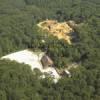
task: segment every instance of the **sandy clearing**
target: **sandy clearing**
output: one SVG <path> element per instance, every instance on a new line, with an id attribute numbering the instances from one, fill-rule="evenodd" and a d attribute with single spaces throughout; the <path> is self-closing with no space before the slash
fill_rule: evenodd
<path id="1" fill-rule="evenodd" d="M 40 70 L 40 71 L 44 73 L 45 72 L 51 75 L 51 77 L 55 78 L 54 79 L 54 82 L 58 82 L 57 81 L 60 77 L 56 70 L 54 69 L 56 68 L 49 67 L 45 69 L 43 69 L 43 67 L 40 60 L 41 60 L 41 59 L 44 54 L 44 52 L 41 52 L 37 54 L 36 52 L 33 52 L 26 49 L 26 50 L 19 51 L 14 53 L 12 53 L 8 55 L 1 57 L 1 59 L 8 59 L 12 61 L 15 61 L 19 63 L 22 63 L 30 65 L 32 70 L 36 68 Z"/>
<path id="2" fill-rule="evenodd" d="M 71 41 L 72 37 L 71 37 L 70 33 L 74 31 L 67 23 L 68 22 L 59 22 L 56 20 L 47 20 L 49 19 L 46 20 L 41 22 L 36 25 L 43 30 L 47 31 L 52 34 L 52 35 L 57 37 L 59 39 L 63 39 L 67 41 L 69 45 L 70 44 L 71 46 Z"/>

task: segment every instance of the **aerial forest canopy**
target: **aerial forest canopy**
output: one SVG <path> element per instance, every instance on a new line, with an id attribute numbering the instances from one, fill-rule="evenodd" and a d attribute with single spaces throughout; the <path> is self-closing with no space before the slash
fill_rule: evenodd
<path id="1" fill-rule="evenodd" d="M 0 63 L 0 100 L 100 100 L 100 0 L 0 0 L 0 57 L 13 52 L 28 48 L 33 50 L 40 49 L 47 52 L 47 53 L 52 59 L 54 61 L 55 67 L 60 68 L 68 67 L 68 65 L 74 62 L 78 63 L 79 67 L 75 69 L 71 69 L 72 74 L 72 78 L 64 77 L 56 84 L 54 84 L 51 79 L 38 80 L 38 75 L 33 74 L 36 72 L 30 70 L 30 68 L 28 65 L 20 64 L 13 62 L 5 61 L 1 60 Z M 75 22 L 79 26 L 74 28 L 74 31 L 77 35 L 75 40 L 72 40 L 72 45 L 70 45 L 63 40 L 58 40 L 57 38 L 47 34 L 46 32 L 41 30 L 37 25 L 40 22 L 47 19 L 57 20 L 59 22 L 63 22 L 71 20 Z M 44 43 L 41 41 L 43 40 L 47 41 Z"/>

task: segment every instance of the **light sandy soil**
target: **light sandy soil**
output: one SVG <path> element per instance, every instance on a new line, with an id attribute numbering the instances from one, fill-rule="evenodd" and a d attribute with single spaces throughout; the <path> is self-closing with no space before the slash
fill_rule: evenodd
<path id="1" fill-rule="evenodd" d="M 45 21 L 38 23 L 37 26 L 42 29 L 47 31 L 52 34 L 52 35 L 57 37 L 58 39 L 62 39 L 66 40 L 70 45 L 71 43 L 71 39 L 72 37 L 70 35 L 71 32 L 73 32 L 73 29 L 66 23 L 68 22 L 64 22 L 60 23 L 62 22 L 58 22 L 55 20 L 45 20 Z"/>
<path id="2" fill-rule="evenodd" d="M 45 69 L 43 69 L 43 67 L 40 60 L 41 60 L 41 59 L 44 54 L 44 52 L 42 52 L 38 53 L 27 50 L 23 50 L 18 52 L 12 53 L 10 54 L 2 57 L 1 59 L 8 59 L 12 61 L 15 61 L 19 63 L 22 63 L 30 65 L 32 70 L 36 68 L 40 70 L 40 71 L 44 73 L 45 72 L 51 75 L 51 77 L 53 77 L 55 82 L 57 82 L 57 81 L 60 77 L 56 70 L 54 69 L 56 68 L 50 67 L 49 67 Z"/>

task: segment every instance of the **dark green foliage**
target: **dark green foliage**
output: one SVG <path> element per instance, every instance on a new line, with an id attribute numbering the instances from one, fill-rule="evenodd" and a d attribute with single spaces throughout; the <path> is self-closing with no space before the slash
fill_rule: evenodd
<path id="1" fill-rule="evenodd" d="M 32 72 L 29 66 L 21 64 L 15 63 L 17 62 L 3 61 L 4 60 L 0 61 L 0 100 L 37 100 L 92 100 L 90 99 L 97 100 L 97 98 L 99 98 L 100 87 L 99 83 L 100 79 L 99 75 L 99 70 L 96 71 L 92 70 L 87 70 L 84 68 L 80 66 L 77 70 L 75 69 L 73 69 L 71 70 L 72 74 L 72 78 L 69 78 L 65 77 L 59 80 L 60 81 L 56 84 L 53 83 L 51 79 L 45 78 L 47 79 L 39 79 L 40 76 L 36 75 L 38 74 L 33 74 L 36 72 Z M 39 71 L 38 72 L 39 74 Z"/>
<path id="2" fill-rule="evenodd" d="M 63 77 L 57 84 L 53 84 L 52 79 L 47 79 L 49 78 L 39 80 L 38 77 L 42 74 L 37 70 L 34 71 L 36 72 L 32 72 L 28 65 L 18 64 L 16 62 L 0 61 L 0 100 L 100 100 L 100 1 L 98 0 L 0 0 L 0 57 L 7 54 L 15 51 L 24 49 L 29 48 L 35 50 L 40 49 L 48 54 L 52 59 L 54 61 L 55 67 L 59 68 L 63 68 L 67 67 L 74 62 L 81 65 L 80 67 L 75 69 L 71 69 L 72 77 L 70 78 Z M 39 30 L 36 24 L 41 21 L 46 19 L 55 19 L 61 21 L 73 20 L 77 23 L 81 23 L 79 27 L 75 28 L 75 33 L 78 35 L 75 43 L 73 39 L 73 44 L 69 45 L 63 40 L 59 40 L 55 37 L 53 37 L 45 32 Z M 41 42 L 45 39 L 45 43 Z"/>

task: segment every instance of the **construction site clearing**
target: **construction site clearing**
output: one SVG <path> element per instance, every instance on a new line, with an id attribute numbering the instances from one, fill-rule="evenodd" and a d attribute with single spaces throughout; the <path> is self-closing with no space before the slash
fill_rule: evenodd
<path id="1" fill-rule="evenodd" d="M 53 78 L 54 83 L 57 83 L 60 78 L 64 76 L 72 77 L 71 76 L 71 74 L 69 70 L 67 69 L 61 69 L 63 70 L 55 68 L 54 65 L 53 61 L 49 56 L 44 53 L 46 52 L 39 51 L 35 52 L 34 50 L 34 52 L 28 49 L 24 49 L 26 50 L 23 50 L 9 54 L 4 56 L 0 58 L 0 60 L 4 60 L 15 61 L 18 63 L 26 64 L 30 66 L 31 70 L 33 70 L 37 69 L 41 71 L 42 72 L 42 76 L 41 74 L 40 78 L 45 78 L 49 76 L 52 78 Z"/>
<path id="2" fill-rule="evenodd" d="M 55 20 L 45 20 L 45 21 L 38 23 L 37 26 L 43 30 L 48 31 L 46 32 L 51 33 L 51 35 L 55 36 L 59 39 L 63 39 L 67 41 L 67 43 L 71 45 L 72 44 L 71 41 L 72 38 L 70 33 L 74 32 L 73 28 L 70 27 L 67 22 L 59 22 Z"/>

